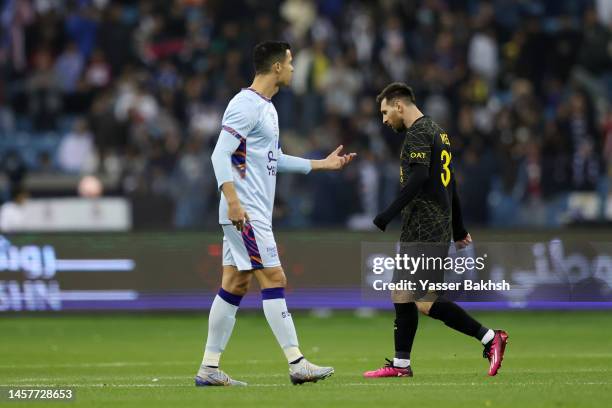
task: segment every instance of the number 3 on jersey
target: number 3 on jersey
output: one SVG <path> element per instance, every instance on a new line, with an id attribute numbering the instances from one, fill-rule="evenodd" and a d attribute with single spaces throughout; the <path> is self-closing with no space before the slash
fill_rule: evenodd
<path id="1" fill-rule="evenodd" d="M 442 150 L 441 155 L 442 169 L 441 178 L 442 184 L 446 187 L 447 187 L 451 180 L 451 174 L 449 166 L 451 161 L 451 153 L 445 150 Z"/>

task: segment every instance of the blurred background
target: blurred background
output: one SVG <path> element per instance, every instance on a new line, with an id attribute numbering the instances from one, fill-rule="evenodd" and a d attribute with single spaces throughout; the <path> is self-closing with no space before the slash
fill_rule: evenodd
<path id="1" fill-rule="evenodd" d="M 449 131 L 466 226 L 480 242 L 540 242 L 495 261 L 497 266 L 511 270 L 519 259 L 537 268 L 539 277 L 525 280 L 529 290 L 555 281 L 555 274 L 577 269 L 579 279 L 596 278 L 607 284 L 589 300 L 612 299 L 612 251 L 605 244 L 589 246 L 590 241 L 606 242 L 611 235 L 612 117 L 612 0 L 389 0 L 375 1 L 341 0 L 157 0 L 0 0 L 0 273 L 0 310 L 203 309 L 219 284 L 221 236 L 217 221 L 218 197 L 210 157 L 220 131 L 221 118 L 229 99 L 252 81 L 251 49 L 261 40 L 280 39 L 291 43 L 295 69 L 293 83 L 273 98 L 279 117 L 284 152 L 310 158 L 323 158 L 339 144 L 359 154 L 357 160 L 343 171 L 307 175 L 279 175 L 273 223 L 296 307 L 360 308 L 360 243 L 368 240 L 397 240 L 398 233 L 373 233 L 372 218 L 398 194 L 399 152 L 403 137 L 383 127 L 374 96 L 391 81 L 404 81 L 414 88 L 419 106 Z M 528 289 L 521 298 L 500 299 L 499 308 L 528 306 Z M 251 298 L 246 307 L 258 307 L 259 299 Z M 389 307 L 385 298 L 372 306 Z M 557 307 L 550 302 L 533 307 Z"/>
<path id="2" fill-rule="evenodd" d="M 467 226 L 554 227 L 574 223 L 605 223 L 612 219 L 612 203 L 608 200 L 612 153 L 612 0 L 487 1 L 473 0 L 376 1 L 332 0 L 237 1 L 197 0 L 134 1 L 88 0 L 1 0 L 0 85 L 0 196 L 3 231 L 29 227 L 31 216 L 19 217 L 19 209 L 40 199 L 101 195 L 109 198 L 116 218 L 125 217 L 113 229 L 216 229 L 218 198 L 209 157 L 219 133 L 221 116 L 230 98 L 252 80 L 251 50 L 258 41 L 280 38 L 291 43 L 296 71 L 291 88 L 282 90 L 273 100 L 278 111 L 284 151 L 309 158 L 321 158 L 341 142 L 360 159 L 345 172 L 279 177 L 274 221 L 276 228 L 327 227 L 370 229 L 372 218 L 398 191 L 398 155 L 403 137 L 383 128 L 374 97 L 389 81 L 405 81 L 415 89 L 419 106 L 449 131 Z M 38 229 L 50 228 L 41 214 Z M 71 201 L 70 215 L 79 204 Z M 47 200 L 44 208 L 57 208 Z"/>

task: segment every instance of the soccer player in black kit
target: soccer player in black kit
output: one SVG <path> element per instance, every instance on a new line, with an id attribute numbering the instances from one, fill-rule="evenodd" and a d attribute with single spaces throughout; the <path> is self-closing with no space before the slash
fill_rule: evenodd
<path id="1" fill-rule="evenodd" d="M 395 216 L 402 214 L 402 228 L 400 244 L 410 245 L 415 244 L 419 255 L 424 251 L 443 257 L 447 257 L 451 238 L 458 250 L 472 243 L 471 237 L 463 225 L 459 200 L 453 171 L 449 136 L 430 117 L 423 115 L 415 104 L 415 97 L 411 88 L 404 83 L 391 83 L 377 97 L 384 123 L 398 133 L 405 133 L 405 139 L 401 152 L 400 177 L 401 191 L 396 199 L 374 219 L 374 224 L 383 231 Z M 368 378 L 413 376 L 410 364 L 410 354 L 418 323 L 418 312 L 442 321 L 448 326 L 480 341 L 484 346 L 483 356 L 490 361 L 488 375 L 495 376 L 501 365 L 508 336 L 505 331 L 489 329 L 483 326 L 458 305 L 439 294 L 430 292 L 417 294 L 413 291 L 395 290 L 392 294 L 396 315 L 394 332 L 395 356 L 384 367 L 363 373 Z"/>

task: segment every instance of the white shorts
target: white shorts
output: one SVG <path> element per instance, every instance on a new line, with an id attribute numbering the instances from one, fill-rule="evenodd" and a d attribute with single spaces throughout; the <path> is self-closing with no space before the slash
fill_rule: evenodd
<path id="1" fill-rule="evenodd" d="M 238 231 L 234 225 L 221 225 L 224 233 L 223 242 L 223 260 L 222 265 L 230 265 L 235 266 L 241 271 L 280 266 L 281 264 L 278 254 L 277 248 L 271 227 L 268 223 L 261 221 L 253 220 L 246 223 L 242 233 Z"/>

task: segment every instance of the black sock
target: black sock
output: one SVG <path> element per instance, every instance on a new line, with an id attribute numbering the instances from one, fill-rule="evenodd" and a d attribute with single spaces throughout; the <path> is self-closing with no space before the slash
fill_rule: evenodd
<path id="1" fill-rule="evenodd" d="M 394 303 L 396 315 L 394 330 L 395 350 L 395 358 L 402 359 L 410 359 L 410 354 L 417 329 L 418 323 L 418 312 L 415 302 L 409 303 Z"/>
<path id="2" fill-rule="evenodd" d="M 430 317 L 443 321 L 447 326 L 467 335 L 481 340 L 489 329 L 483 326 L 473 318 L 463 309 L 455 303 L 439 297 L 433 304 L 430 309 L 429 314 Z"/>

